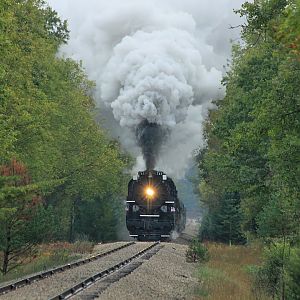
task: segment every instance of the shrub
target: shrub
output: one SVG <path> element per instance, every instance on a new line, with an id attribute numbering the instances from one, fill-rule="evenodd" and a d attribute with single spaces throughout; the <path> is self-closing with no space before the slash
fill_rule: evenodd
<path id="1" fill-rule="evenodd" d="M 186 254 L 187 261 L 192 262 L 202 262 L 200 263 L 207 262 L 209 259 L 209 253 L 207 247 L 198 240 L 193 240 L 189 246 L 189 247 Z"/>
<path id="2" fill-rule="evenodd" d="M 289 263 L 289 252 L 286 245 L 279 243 L 274 243 L 268 247 L 264 249 L 264 258 L 262 266 L 257 266 L 255 272 L 253 272 L 254 283 L 253 290 L 260 293 L 265 293 L 270 296 L 274 299 L 280 298 L 285 299 L 286 290 L 287 272 L 286 268 Z"/>
<path id="3" fill-rule="evenodd" d="M 300 248 L 296 248 L 291 250 L 291 254 L 290 259 L 287 270 L 288 276 L 287 287 L 288 299 L 300 299 Z"/>

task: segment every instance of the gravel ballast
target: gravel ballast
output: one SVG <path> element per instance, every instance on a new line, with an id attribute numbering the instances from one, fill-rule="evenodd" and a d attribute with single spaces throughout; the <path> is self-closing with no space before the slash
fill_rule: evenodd
<path id="1" fill-rule="evenodd" d="M 156 254 L 148 260 L 140 259 L 142 264 L 131 273 L 118 281 L 111 284 L 99 295 L 97 299 L 114 300 L 118 299 L 127 300 L 173 299 L 193 299 L 193 293 L 198 281 L 194 276 L 196 271 L 197 265 L 191 263 L 187 263 L 185 257 L 187 246 L 171 243 L 161 243 L 164 247 Z M 83 296 L 87 294 L 88 290 L 81 295 L 79 294 L 73 299 L 87 299 Z M 97 295 L 96 286 L 90 287 L 91 291 L 91 294 Z"/>
<path id="2" fill-rule="evenodd" d="M 48 299 L 55 296 L 70 287 L 93 275 L 114 265 L 128 258 L 147 247 L 152 243 L 138 243 L 111 254 L 98 260 L 82 266 L 56 274 L 40 281 L 38 281 L 32 284 L 18 289 L 14 291 L 1 296 L 0 297 L 1 300 L 12 299 L 20 300 L 31 299 Z M 96 251 L 101 253 L 118 247 L 124 244 L 124 241 L 119 243 L 103 244 L 97 246 Z"/>

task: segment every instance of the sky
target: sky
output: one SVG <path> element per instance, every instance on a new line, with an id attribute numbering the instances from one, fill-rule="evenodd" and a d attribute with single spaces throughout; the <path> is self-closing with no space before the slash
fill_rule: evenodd
<path id="1" fill-rule="evenodd" d="M 239 29 L 229 29 L 244 22 L 232 11 L 239 8 L 244 1 L 214 0 L 114 0 L 107 1 L 99 0 L 48 0 L 50 6 L 54 8 L 62 18 L 68 20 L 70 32 L 70 39 L 67 45 L 61 48 L 59 55 L 81 61 L 90 79 L 96 81 L 95 99 L 100 109 L 98 120 L 109 130 L 111 135 L 120 140 L 122 146 L 137 159 L 132 174 L 145 168 L 143 156 L 135 134 L 136 127 L 144 120 L 160 125 L 167 134 L 161 147 L 157 160 L 157 168 L 176 178 L 183 177 L 197 151 L 206 144 L 203 135 L 203 124 L 209 109 L 213 109 L 212 100 L 223 98 L 225 91 L 220 82 L 226 70 L 225 66 L 230 58 L 232 42 L 239 42 Z"/>

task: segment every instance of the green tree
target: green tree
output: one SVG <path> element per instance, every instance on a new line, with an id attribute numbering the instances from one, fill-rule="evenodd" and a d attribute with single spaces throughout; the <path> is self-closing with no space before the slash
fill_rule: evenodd
<path id="1" fill-rule="evenodd" d="M 300 2 L 296 0 L 256 0 L 251 3 L 246 1 L 238 12 L 248 21 L 242 27 L 243 44 L 233 46 L 233 59 L 231 68 L 223 79 L 226 90 L 225 99 L 217 103 L 218 110 L 211 112 L 206 125 L 207 148 L 199 158 L 199 164 L 201 179 L 200 188 L 202 201 L 207 208 L 210 229 L 218 224 L 218 219 L 222 218 L 221 208 L 226 206 L 226 200 L 223 196 L 225 192 L 237 191 L 240 196 L 240 213 L 244 235 L 258 237 L 267 243 L 266 251 L 271 253 L 265 260 L 266 279 L 272 281 L 273 296 L 287 299 L 288 266 L 293 264 L 288 254 L 299 247 L 300 225 L 299 157 L 300 149 L 300 87 L 299 22 Z M 225 230 L 226 222 L 215 230 L 214 236 Z M 271 278 L 274 274 L 273 265 L 281 269 L 276 278 Z"/>
<path id="2" fill-rule="evenodd" d="M 75 229 L 78 216 L 78 207 L 87 201 L 96 201 L 106 202 L 104 195 L 113 195 L 109 201 L 113 207 L 121 207 L 119 195 L 123 193 L 125 185 L 124 167 L 128 164 L 128 159 L 121 151 L 119 145 L 111 142 L 108 136 L 95 121 L 95 112 L 94 101 L 91 96 L 94 86 L 86 77 L 80 65 L 71 60 L 57 57 L 57 51 L 61 45 L 67 41 L 68 35 L 67 23 L 58 18 L 57 13 L 40 0 L 20 1 L 5 0 L 0 3 L 0 141 L 0 163 L 5 164 L 14 156 L 26 165 L 34 183 L 42 182 L 51 185 L 40 192 L 45 200 L 45 209 L 52 209 L 55 219 L 53 231 L 56 234 L 54 238 L 73 241 L 77 233 Z M 115 220 L 111 214 L 111 220 Z"/>
<path id="3" fill-rule="evenodd" d="M 287 299 L 300 299 L 300 283 L 299 285 L 300 279 L 300 249 L 298 248 L 291 250 L 291 254 L 289 263 L 287 269 L 288 276 L 287 289 Z"/>
<path id="4" fill-rule="evenodd" d="M 242 220 L 242 215 L 240 211 L 240 198 L 238 193 L 226 193 L 221 200 L 219 198 L 220 206 L 210 210 L 203 220 L 201 224 L 200 231 L 200 238 L 203 240 L 213 240 L 222 242 L 226 243 L 230 245 L 233 243 L 238 244 L 245 242 L 245 238 L 243 235 L 241 226 Z"/>
<path id="5" fill-rule="evenodd" d="M 1 182 L 0 189 L 0 250 L 3 251 L 3 258 L 1 272 L 5 274 L 19 265 L 21 260 L 27 257 L 29 253 L 33 250 L 35 245 L 45 239 L 47 235 L 48 224 L 44 222 L 48 221 L 50 217 L 45 215 L 40 196 L 38 195 L 39 184 L 34 184 L 30 183 L 30 179 L 25 166 L 21 163 L 14 160 L 9 164 L 0 166 L 0 178 Z"/>

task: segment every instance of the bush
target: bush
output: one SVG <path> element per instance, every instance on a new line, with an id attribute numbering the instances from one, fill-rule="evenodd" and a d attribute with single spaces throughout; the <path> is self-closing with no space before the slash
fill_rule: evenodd
<path id="1" fill-rule="evenodd" d="M 202 262 L 200 263 L 207 262 L 209 259 L 209 253 L 207 247 L 198 240 L 193 240 L 189 247 L 187 251 L 186 256 L 188 262 Z"/>
<path id="2" fill-rule="evenodd" d="M 291 254 L 290 259 L 287 270 L 288 276 L 287 289 L 288 299 L 300 299 L 300 248 L 296 248 L 291 250 Z"/>
<path id="3" fill-rule="evenodd" d="M 270 296 L 274 299 L 280 298 L 284 298 L 286 293 L 287 271 L 287 267 L 289 264 L 289 260 L 290 250 L 287 249 L 287 246 L 281 243 L 274 243 L 268 247 L 264 249 L 264 257 L 263 264 L 257 267 L 254 273 L 253 271 L 254 283 L 253 290 L 260 293 L 265 293 Z"/>

